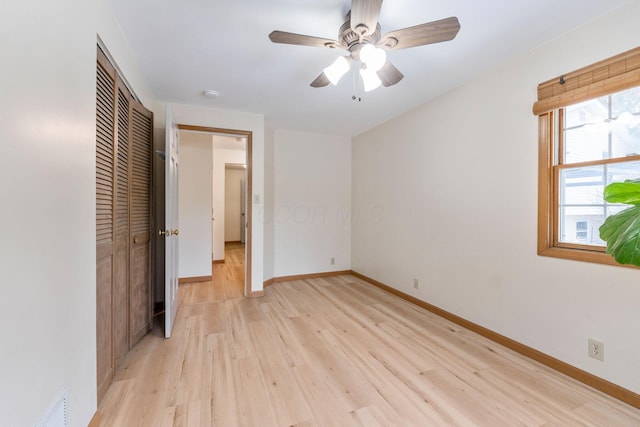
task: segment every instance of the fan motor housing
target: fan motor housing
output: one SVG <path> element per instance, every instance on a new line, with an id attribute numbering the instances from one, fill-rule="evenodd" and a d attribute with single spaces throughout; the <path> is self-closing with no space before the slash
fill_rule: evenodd
<path id="1" fill-rule="evenodd" d="M 361 41 L 360 38 L 361 36 L 351 28 L 350 20 L 348 19 L 340 28 L 338 38 L 341 45 L 346 46 L 351 53 L 357 53 L 362 45 L 367 44 L 371 44 L 375 46 L 379 41 L 381 37 L 381 28 L 379 22 L 376 26 L 376 30 L 371 34 L 363 36 Z"/>

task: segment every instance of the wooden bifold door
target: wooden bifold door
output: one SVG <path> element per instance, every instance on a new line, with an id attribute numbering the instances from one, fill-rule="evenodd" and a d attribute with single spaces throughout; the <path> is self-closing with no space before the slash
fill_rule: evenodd
<path id="1" fill-rule="evenodd" d="M 97 369 L 98 401 L 102 398 L 127 352 L 150 330 L 152 323 L 151 300 L 151 179 L 153 119 L 152 113 L 143 107 L 131 94 L 114 68 L 98 47 L 96 126 L 96 198 L 97 278 L 96 287 L 97 309 Z"/>

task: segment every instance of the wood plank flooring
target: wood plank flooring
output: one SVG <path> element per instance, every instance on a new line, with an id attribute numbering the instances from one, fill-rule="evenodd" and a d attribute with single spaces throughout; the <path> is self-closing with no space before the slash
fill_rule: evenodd
<path id="1" fill-rule="evenodd" d="M 212 264 L 212 281 L 187 283 L 180 285 L 179 296 L 179 304 L 184 305 L 210 302 L 236 298 L 242 298 L 244 291 L 244 267 L 245 245 L 240 243 L 225 243 L 225 263 L 220 263 Z"/>
<path id="2" fill-rule="evenodd" d="M 455 426 L 640 426 L 640 411 L 577 382 L 349 275 L 326 278 L 277 283 L 266 288 L 264 298 L 212 298 L 215 292 L 194 292 L 181 284 L 181 302 L 173 338 L 166 341 L 158 330 L 147 336 L 132 350 L 99 407 L 102 426 Z"/>

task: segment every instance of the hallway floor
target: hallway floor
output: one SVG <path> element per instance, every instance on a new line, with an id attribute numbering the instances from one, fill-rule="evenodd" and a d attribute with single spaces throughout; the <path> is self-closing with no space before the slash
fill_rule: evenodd
<path id="1" fill-rule="evenodd" d="M 179 299 L 180 305 L 211 302 L 243 297 L 244 277 L 244 269 L 245 245 L 241 243 L 225 243 L 225 263 L 212 263 L 212 281 L 197 282 L 181 284 L 179 288 Z"/>

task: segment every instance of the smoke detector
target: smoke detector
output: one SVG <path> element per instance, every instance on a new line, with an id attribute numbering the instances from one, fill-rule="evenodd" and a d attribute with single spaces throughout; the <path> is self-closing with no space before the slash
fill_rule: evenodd
<path id="1" fill-rule="evenodd" d="M 202 92 L 203 96 L 210 98 L 216 98 L 221 94 L 217 91 L 215 90 L 206 90 Z"/>

